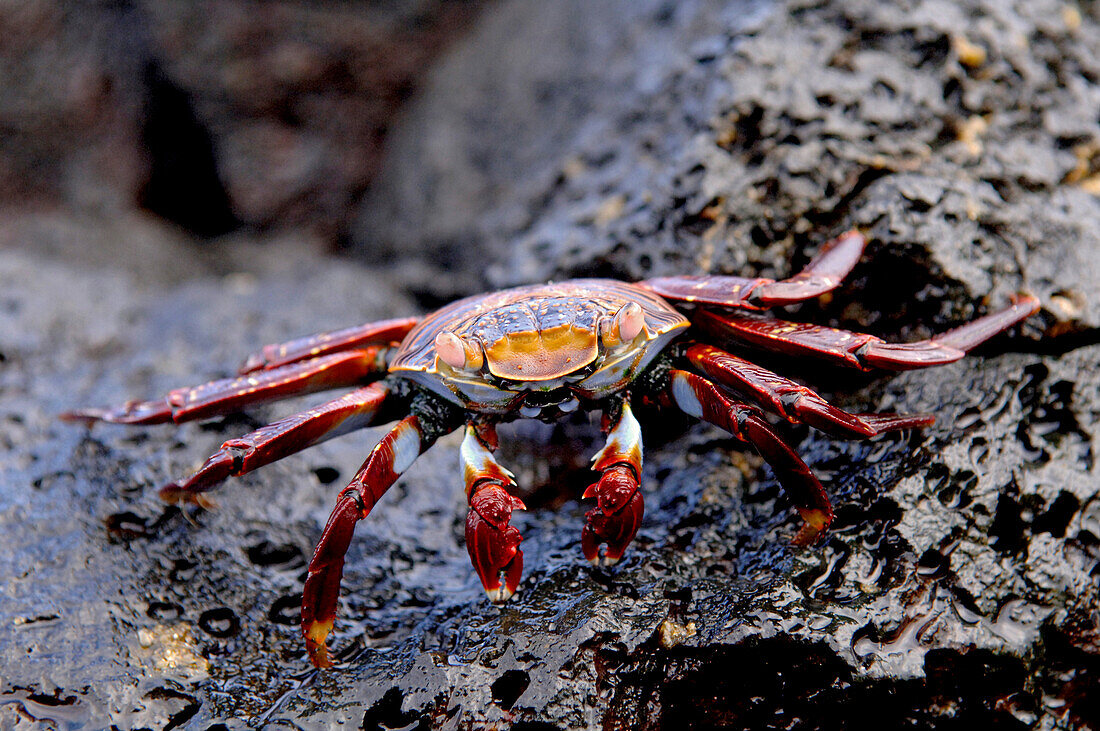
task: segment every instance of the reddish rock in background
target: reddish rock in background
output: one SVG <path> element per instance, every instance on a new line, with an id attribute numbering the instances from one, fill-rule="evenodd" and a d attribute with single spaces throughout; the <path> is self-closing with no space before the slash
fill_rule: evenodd
<path id="1" fill-rule="evenodd" d="M 344 233 L 349 212 L 375 174 L 385 137 L 405 101 L 414 93 L 432 59 L 469 24 L 482 4 L 479 0 L 422 0 L 407 2 L 317 4 L 289 1 L 54 3 L 32 0 L 0 8 L 0 23 L 6 39 L 0 52 L 0 123 L 6 131 L 0 144 L 0 204 L 126 207 L 134 202 L 200 236 L 221 235 L 242 224 L 254 228 L 302 228 L 332 247 Z"/>

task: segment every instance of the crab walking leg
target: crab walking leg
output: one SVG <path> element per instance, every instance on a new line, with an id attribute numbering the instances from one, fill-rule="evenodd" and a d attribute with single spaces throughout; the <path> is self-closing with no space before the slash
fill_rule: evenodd
<path id="1" fill-rule="evenodd" d="M 777 478 L 803 518 L 805 523 L 793 541 L 797 545 L 809 545 L 826 529 L 833 519 L 833 511 L 828 497 L 820 482 L 799 456 L 787 446 L 753 407 L 728 400 L 712 382 L 688 372 L 674 369 L 670 372 L 672 401 L 685 413 L 713 424 L 729 432 L 736 438 L 752 445 L 771 467 Z"/>
<path id="2" fill-rule="evenodd" d="M 372 424 L 391 390 L 385 383 L 379 382 L 356 390 L 341 397 L 302 412 L 281 419 L 239 438 L 228 440 L 203 465 L 198 471 L 182 482 L 169 484 L 160 489 L 160 497 L 169 503 L 198 502 L 201 493 L 214 487 L 230 476 L 238 476 L 314 445 Z"/>
<path id="3" fill-rule="evenodd" d="M 513 509 L 526 509 L 522 501 L 510 494 L 508 489 L 517 487 L 513 474 L 495 460 L 492 451 L 496 444 L 495 429 L 490 425 L 479 426 L 469 423 L 461 449 L 461 455 L 466 491 L 470 508 L 467 518 L 465 532 L 467 548 L 473 565 L 490 600 L 495 603 L 505 602 L 515 593 L 522 576 L 523 554 L 519 547 L 522 537 L 517 529 L 509 524 Z M 502 586 L 501 573 L 506 577 Z"/>
<path id="4" fill-rule="evenodd" d="M 369 323 L 341 330 L 322 333 L 278 344 L 265 345 L 260 351 L 249 356 L 238 370 L 241 375 L 260 370 L 266 370 L 320 356 L 342 351 L 358 349 L 369 346 L 396 346 L 418 322 L 418 318 L 400 318 Z"/>
<path id="5" fill-rule="evenodd" d="M 656 278 L 639 282 L 638 286 L 648 289 L 668 299 L 692 303 L 755 309 L 762 309 L 791 304 L 815 297 L 832 290 L 847 276 L 858 261 L 866 245 L 866 239 L 857 231 L 851 230 L 826 243 L 814 259 L 799 273 L 787 279 L 778 281 L 764 278 L 753 279 L 731 276 L 681 276 Z"/>
<path id="6" fill-rule="evenodd" d="M 612 565 L 620 560 L 625 550 L 636 534 L 644 513 L 644 502 L 639 486 L 642 463 L 641 428 L 624 398 L 621 410 L 609 431 L 605 445 L 593 458 L 593 470 L 603 473 L 600 479 L 586 489 L 583 498 L 596 498 L 598 504 L 586 514 L 586 522 L 582 532 L 582 549 L 586 558 L 595 565 L 601 563 L 600 544 L 607 544 L 601 561 L 605 565 Z"/>
<path id="7" fill-rule="evenodd" d="M 356 523 L 367 516 L 381 497 L 422 452 L 434 442 L 436 435 L 423 428 L 418 416 L 411 415 L 398 422 L 374 448 L 361 468 L 346 488 L 341 492 L 311 559 L 303 591 L 302 615 L 302 631 L 312 663 L 318 668 L 332 665 L 325 640 L 334 624 L 345 555 L 350 543 Z"/>
<path id="8" fill-rule="evenodd" d="M 136 425 L 144 425 L 173 422 L 178 423 L 237 412 L 248 406 L 339 387 L 359 384 L 385 373 L 388 348 L 370 347 L 315 358 L 251 374 L 212 381 L 198 386 L 175 389 L 162 399 L 142 402 L 134 401 L 115 409 L 84 409 L 61 414 L 64 420 L 102 421 Z"/>
<path id="9" fill-rule="evenodd" d="M 765 408 L 793 423 L 804 423 L 833 435 L 852 438 L 869 438 L 888 431 L 925 427 L 934 423 L 935 416 L 927 414 L 900 415 L 896 414 L 852 414 L 833 406 L 811 389 L 755 364 L 709 345 L 697 344 L 688 348 L 685 354 L 689 361 L 711 379 L 735 389 Z"/>
<path id="10" fill-rule="evenodd" d="M 1031 295 L 1015 295 L 1008 307 L 926 340 L 912 343 L 889 343 L 875 336 L 809 324 L 789 322 L 765 317 L 734 314 L 718 314 L 707 311 L 699 311 L 694 318 L 695 325 L 718 336 L 793 355 L 811 355 L 839 364 L 865 370 L 877 368 L 892 370 L 907 370 L 947 364 L 963 358 L 965 352 L 1032 315 L 1039 309 L 1039 301 Z"/>

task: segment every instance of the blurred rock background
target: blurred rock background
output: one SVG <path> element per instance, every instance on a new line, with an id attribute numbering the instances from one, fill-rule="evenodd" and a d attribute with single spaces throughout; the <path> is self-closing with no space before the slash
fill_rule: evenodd
<path id="1" fill-rule="evenodd" d="M 1100 10 L 1095 2 L 1052 0 L 744 0 L 252 2 L 31 2 L 0 4 L 0 663 L 0 728 L 571 728 L 953 726 L 1012 728 L 1097 727 L 1100 527 L 1095 441 L 1100 434 Z M 335 641 L 344 663 L 337 673 L 311 672 L 295 625 L 304 566 L 333 500 L 379 434 L 352 435 L 246 477 L 218 492 L 219 510 L 185 515 L 156 501 L 155 487 L 196 467 L 221 442 L 285 412 L 275 407 L 201 425 L 143 430 L 58 424 L 55 414 L 78 405 L 114 403 L 230 372 L 245 352 L 291 336 L 425 310 L 485 288 L 566 276 L 724 272 L 784 276 L 805 263 L 821 240 L 857 224 L 874 242 L 847 285 L 790 315 L 900 338 L 922 337 L 975 316 L 1021 288 L 1041 297 L 1042 314 L 953 367 L 881 380 L 777 360 L 852 410 L 935 411 L 941 419 L 927 432 L 848 444 L 797 428 L 786 432 L 833 493 L 839 515 L 829 540 L 809 551 L 788 546 L 797 520 L 761 462 L 717 430 L 651 418 L 647 433 L 647 520 L 623 567 L 611 574 L 586 568 L 577 547 L 596 429 L 582 421 L 546 430 L 519 423 L 503 445 L 532 509 L 519 517 L 528 567 L 521 593 L 502 611 L 487 605 L 465 555 L 455 440 L 442 440 L 389 494 L 352 543 Z"/>
<path id="2" fill-rule="evenodd" d="M 65 256 L 108 257 L 129 261 L 128 242 L 148 257 L 162 256 L 158 243 L 134 241 L 130 219 L 141 212 L 178 227 L 187 246 L 232 233 L 260 236 L 289 232 L 316 250 L 332 250 L 346 234 L 351 211 L 379 170 L 383 144 L 405 103 L 423 82 L 431 62 L 468 28 L 483 4 L 473 0 L 317 4 L 306 2 L 124 2 L 60 3 L 31 1 L 0 7 L 0 26 L 9 40 L 0 53 L 0 80 L 5 92 L 0 103 L 0 193 L 6 218 L 5 245 L 27 244 L 19 223 L 31 226 L 45 210 L 57 215 L 53 223 L 101 228 L 124 217 L 128 221 L 108 235 L 120 239 Z"/>

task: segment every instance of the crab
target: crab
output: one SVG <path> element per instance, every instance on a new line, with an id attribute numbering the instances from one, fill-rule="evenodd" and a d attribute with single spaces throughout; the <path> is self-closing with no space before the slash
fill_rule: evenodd
<path id="1" fill-rule="evenodd" d="M 236 376 L 172 391 L 162 399 L 129 402 L 114 409 L 82 409 L 62 415 L 69 420 L 140 425 L 178 423 L 232 413 L 251 405 L 339 387 L 356 387 L 344 395 L 226 442 L 188 479 L 162 487 L 159 495 L 168 502 L 205 504 L 204 493 L 224 481 L 326 440 L 367 426 L 396 421 L 338 497 L 307 569 L 301 610 L 302 630 L 309 657 L 317 668 L 333 664 L 326 642 L 335 620 L 344 559 L 356 526 L 419 455 L 445 434 L 464 428 L 460 457 L 469 509 L 465 525 L 466 547 L 489 600 L 503 603 L 519 588 L 523 566 L 522 537 L 510 523 L 513 510 L 523 509 L 514 475 L 495 460 L 497 424 L 524 417 L 552 421 L 580 409 L 600 412 L 607 437 L 591 466 L 599 476 L 581 497 L 595 500 L 581 533 L 581 548 L 587 560 L 609 566 L 622 558 L 643 517 L 641 428 L 631 408 L 640 404 L 677 410 L 722 428 L 757 451 L 773 472 L 804 521 L 793 542 L 810 545 L 828 528 L 834 513 L 824 488 L 808 466 L 779 435 L 765 413 L 842 437 L 869 438 L 886 432 L 930 426 L 931 414 L 856 414 L 834 407 L 811 389 L 717 346 L 751 346 L 864 370 L 906 370 L 952 363 L 973 347 L 1038 311 L 1038 300 L 1027 294 L 1014 295 L 1008 307 L 921 342 L 890 343 L 872 335 L 780 319 L 765 311 L 805 301 L 833 290 L 857 263 L 867 243 L 854 229 L 826 243 L 801 272 L 785 280 L 728 276 L 673 276 L 628 283 L 607 279 L 579 279 L 513 288 L 458 300 L 425 317 L 380 321 L 268 346 L 247 359 Z"/>

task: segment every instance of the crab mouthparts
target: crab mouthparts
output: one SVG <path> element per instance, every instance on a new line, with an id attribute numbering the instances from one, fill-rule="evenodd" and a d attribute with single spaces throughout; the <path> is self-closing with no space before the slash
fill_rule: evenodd
<path id="1" fill-rule="evenodd" d="M 533 391 L 526 394 L 519 409 L 521 415 L 526 418 L 537 418 L 548 415 L 553 416 L 559 411 L 566 414 L 571 413 L 579 408 L 580 402 L 572 390 L 566 387 L 562 387 L 548 391 Z M 544 409 L 549 409 L 549 413 L 544 413 Z"/>

